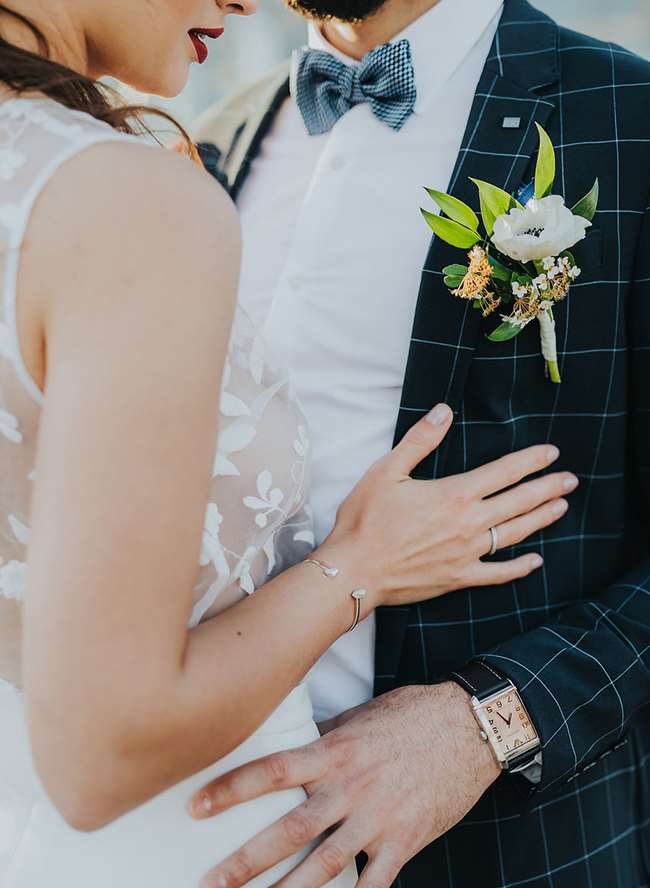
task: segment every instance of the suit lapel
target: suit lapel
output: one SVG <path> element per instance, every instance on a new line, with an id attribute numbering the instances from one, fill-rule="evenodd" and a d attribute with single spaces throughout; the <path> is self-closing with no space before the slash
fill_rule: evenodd
<path id="1" fill-rule="evenodd" d="M 477 88 L 460 151 L 448 191 L 474 207 L 478 206 L 477 190 L 468 177 L 486 180 L 512 193 L 533 176 L 533 158 L 539 142 L 535 122 L 545 126 L 554 110 L 554 104 L 541 96 L 542 89 L 558 82 L 557 26 L 524 0 L 506 0 L 503 14 L 486 64 Z M 478 343 L 485 330 L 481 314 L 468 303 L 453 298 L 443 283 L 442 267 L 461 259 L 458 250 L 434 237 L 423 270 L 395 436 L 395 442 L 437 402 L 447 402 L 456 412 L 460 408 L 468 372 Z M 397 672 L 409 614 L 409 608 L 379 610 L 377 618 L 376 672 L 376 693 L 392 687 Z M 444 446 L 417 467 L 413 477 L 432 478 L 443 474 L 448 449 Z M 520 118 L 519 127 L 503 127 L 507 118 Z"/>

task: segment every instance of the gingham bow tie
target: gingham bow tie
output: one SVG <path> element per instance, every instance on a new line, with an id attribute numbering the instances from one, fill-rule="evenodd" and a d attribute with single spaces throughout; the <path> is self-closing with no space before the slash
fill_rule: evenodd
<path id="1" fill-rule="evenodd" d="M 410 43 L 405 39 L 393 44 L 382 45 L 368 53 L 357 67 L 346 65 L 327 52 L 307 49 L 298 50 L 294 56 L 292 72 L 292 93 L 301 112 L 310 136 L 328 132 L 341 117 L 354 105 L 367 102 L 377 118 L 395 130 L 400 130 L 413 112 L 416 100 L 416 90 Z"/>

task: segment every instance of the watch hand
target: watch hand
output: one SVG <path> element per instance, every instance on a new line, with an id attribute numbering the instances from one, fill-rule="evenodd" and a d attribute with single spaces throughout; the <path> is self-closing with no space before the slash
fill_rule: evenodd
<path id="1" fill-rule="evenodd" d="M 510 715 L 508 719 L 505 719 L 499 712 L 495 713 L 500 717 L 501 717 L 504 722 L 510 727 L 512 718 L 512 712 Z"/>

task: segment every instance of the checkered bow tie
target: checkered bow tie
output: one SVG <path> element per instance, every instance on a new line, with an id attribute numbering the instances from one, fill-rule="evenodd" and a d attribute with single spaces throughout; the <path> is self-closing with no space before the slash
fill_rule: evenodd
<path id="1" fill-rule="evenodd" d="M 394 44 L 383 45 L 369 52 L 357 67 L 347 65 L 325 51 L 305 49 L 299 50 L 294 54 L 291 91 L 301 112 L 310 136 L 328 132 L 341 117 L 355 105 L 367 102 L 376 118 L 395 130 L 400 130 L 413 112 L 416 100 L 416 90 L 410 43 L 405 38 Z"/>

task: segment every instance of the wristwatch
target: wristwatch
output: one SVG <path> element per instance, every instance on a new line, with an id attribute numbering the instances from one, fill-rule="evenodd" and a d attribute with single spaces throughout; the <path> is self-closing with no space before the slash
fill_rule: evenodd
<path id="1" fill-rule="evenodd" d="M 478 724 L 482 739 L 489 743 L 501 768 L 511 773 L 521 773 L 539 761 L 541 742 L 517 689 L 510 680 L 501 675 L 484 661 L 472 661 L 461 670 L 450 673 L 450 678 L 472 695 L 471 704 L 474 716 Z"/>

